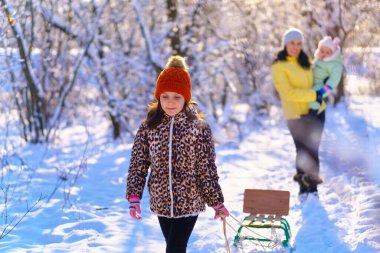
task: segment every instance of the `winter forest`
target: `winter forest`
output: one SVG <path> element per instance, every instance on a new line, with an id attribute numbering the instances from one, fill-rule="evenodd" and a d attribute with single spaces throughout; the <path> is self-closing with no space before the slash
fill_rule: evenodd
<path id="1" fill-rule="evenodd" d="M 146 115 L 147 105 L 153 101 L 156 78 L 172 54 L 186 57 L 192 82 L 192 97 L 206 116 L 214 134 L 221 184 L 225 191 L 226 204 L 235 216 L 243 218 L 241 193 L 246 188 L 267 188 L 291 190 L 291 202 L 297 199 L 296 187 L 292 181 L 294 150 L 283 119 L 280 101 L 272 82 L 271 67 L 276 54 L 280 50 L 283 32 L 290 27 L 296 27 L 303 31 L 305 39 L 303 49 L 312 58 L 320 39 L 326 35 L 340 38 L 344 64 L 343 77 L 336 91 L 329 98 L 327 128 L 322 146 L 324 176 L 329 178 L 321 195 L 321 206 L 290 210 L 289 218 L 292 227 L 295 252 L 380 252 L 380 246 L 380 174 L 380 121 L 377 110 L 380 106 L 380 2 L 375 0 L 268 0 L 0 0 L 0 189 L 0 252 L 164 252 L 165 246 L 156 217 L 149 212 L 148 193 L 142 200 L 144 222 L 136 223 L 130 219 L 125 194 L 125 183 L 132 143 L 138 127 Z M 220 223 L 213 220 L 210 209 L 199 219 L 189 243 L 189 252 L 225 252 L 224 239 Z M 234 250 L 238 252 L 274 252 L 248 246 Z M 326 234 L 309 248 L 307 242 L 319 237 Z M 313 218 L 332 225 L 311 224 Z M 352 156 L 362 152 L 367 156 L 351 160 Z M 319 208 L 317 218 L 310 214 L 311 210 Z M 344 186 L 353 187 L 349 194 L 343 190 Z M 235 233 L 230 230 L 228 234 L 231 241 Z"/>

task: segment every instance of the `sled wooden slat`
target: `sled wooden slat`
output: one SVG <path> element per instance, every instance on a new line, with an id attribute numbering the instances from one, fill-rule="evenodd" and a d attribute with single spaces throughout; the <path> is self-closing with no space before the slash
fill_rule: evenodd
<path id="1" fill-rule="evenodd" d="M 264 222 L 265 216 L 266 215 L 260 214 L 259 215 L 256 220 L 255 222 L 261 223 Z"/>
<path id="2" fill-rule="evenodd" d="M 289 191 L 269 190 L 250 189 L 246 189 L 244 193 L 244 199 L 243 212 L 253 214 L 268 214 L 279 216 L 284 216 L 288 215 L 289 211 L 289 205 L 290 193 Z"/>
<path id="3" fill-rule="evenodd" d="M 252 224 L 256 218 L 257 215 L 255 214 L 251 214 L 250 216 L 246 217 L 242 223 L 242 226 L 248 226 Z"/>
<path id="4" fill-rule="evenodd" d="M 263 226 L 261 225 L 265 224 L 265 215 L 261 214 L 259 215 L 255 218 L 255 220 L 249 225 L 252 226 Z"/>

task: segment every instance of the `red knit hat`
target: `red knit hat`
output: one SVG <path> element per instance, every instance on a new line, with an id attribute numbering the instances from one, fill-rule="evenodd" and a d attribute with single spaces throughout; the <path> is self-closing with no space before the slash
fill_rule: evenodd
<path id="1" fill-rule="evenodd" d="M 188 103 L 191 99 L 191 81 L 189 73 L 188 73 L 186 64 L 183 58 L 179 56 L 174 56 L 169 59 L 166 68 L 162 71 L 157 79 L 155 92 L 154 94 L 156 99 L 159 100 L 161 93 L 166 92 L 175 92 L 182 95 Z"/>

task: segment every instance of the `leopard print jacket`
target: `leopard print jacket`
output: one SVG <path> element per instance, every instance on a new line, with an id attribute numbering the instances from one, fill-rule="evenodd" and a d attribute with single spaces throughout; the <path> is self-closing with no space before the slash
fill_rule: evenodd
<path id="1" fill-rule="evenodd" d="M 141 200 L 149 167 L 150 171 L 148 182 L 148 189 L 150 197 L 150 210 L 160 216 L 169 217 L 183 217 L 196 215 L 205 210 L 205 204 L 212 207 L 224 202 L 223 195 L 218 180 L 217 168 L 215 162 L 215 152 L 211 129 L 204 120 L 189 120 L 184 113 L 180 112 L 172 118 L 165 114 L 163 122 L 153 129 L 148 129 L 146 122 L 142 123 L 137 133 L 132 150 L 129 171 L 128 171 L 126 196 L 127 200 L 132 195 L 137 195 Z"/>

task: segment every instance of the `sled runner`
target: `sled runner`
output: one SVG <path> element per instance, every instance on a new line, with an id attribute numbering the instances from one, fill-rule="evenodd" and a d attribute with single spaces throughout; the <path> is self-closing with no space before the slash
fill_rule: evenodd
<path id="1" fill-rule="evenodd" d="M 288 247 L 291 234 L 289 223 L 282 217 L 288 215 L 289 211 L 289 205 L 290 193 L 289 191 L 269 190 L 246 189 L 244 193 L 244 198 L 243 213 L 249 213 L 250 215 L 245 218 L 241 224 L 234 239 L 234 246 L 237 247 L 238 243 L 244 240 L 258 241 L 261 245 L 261 242 L 272 243 L 276 244 L 276 238 L 271 238 L 260 235 L 257 230 L 263 231 L 263 229 L 271 229 L 273 235 L 273 230 L 280 229 L 284 232 L 285 238 L 281 242 L 284 247 Z"/>

